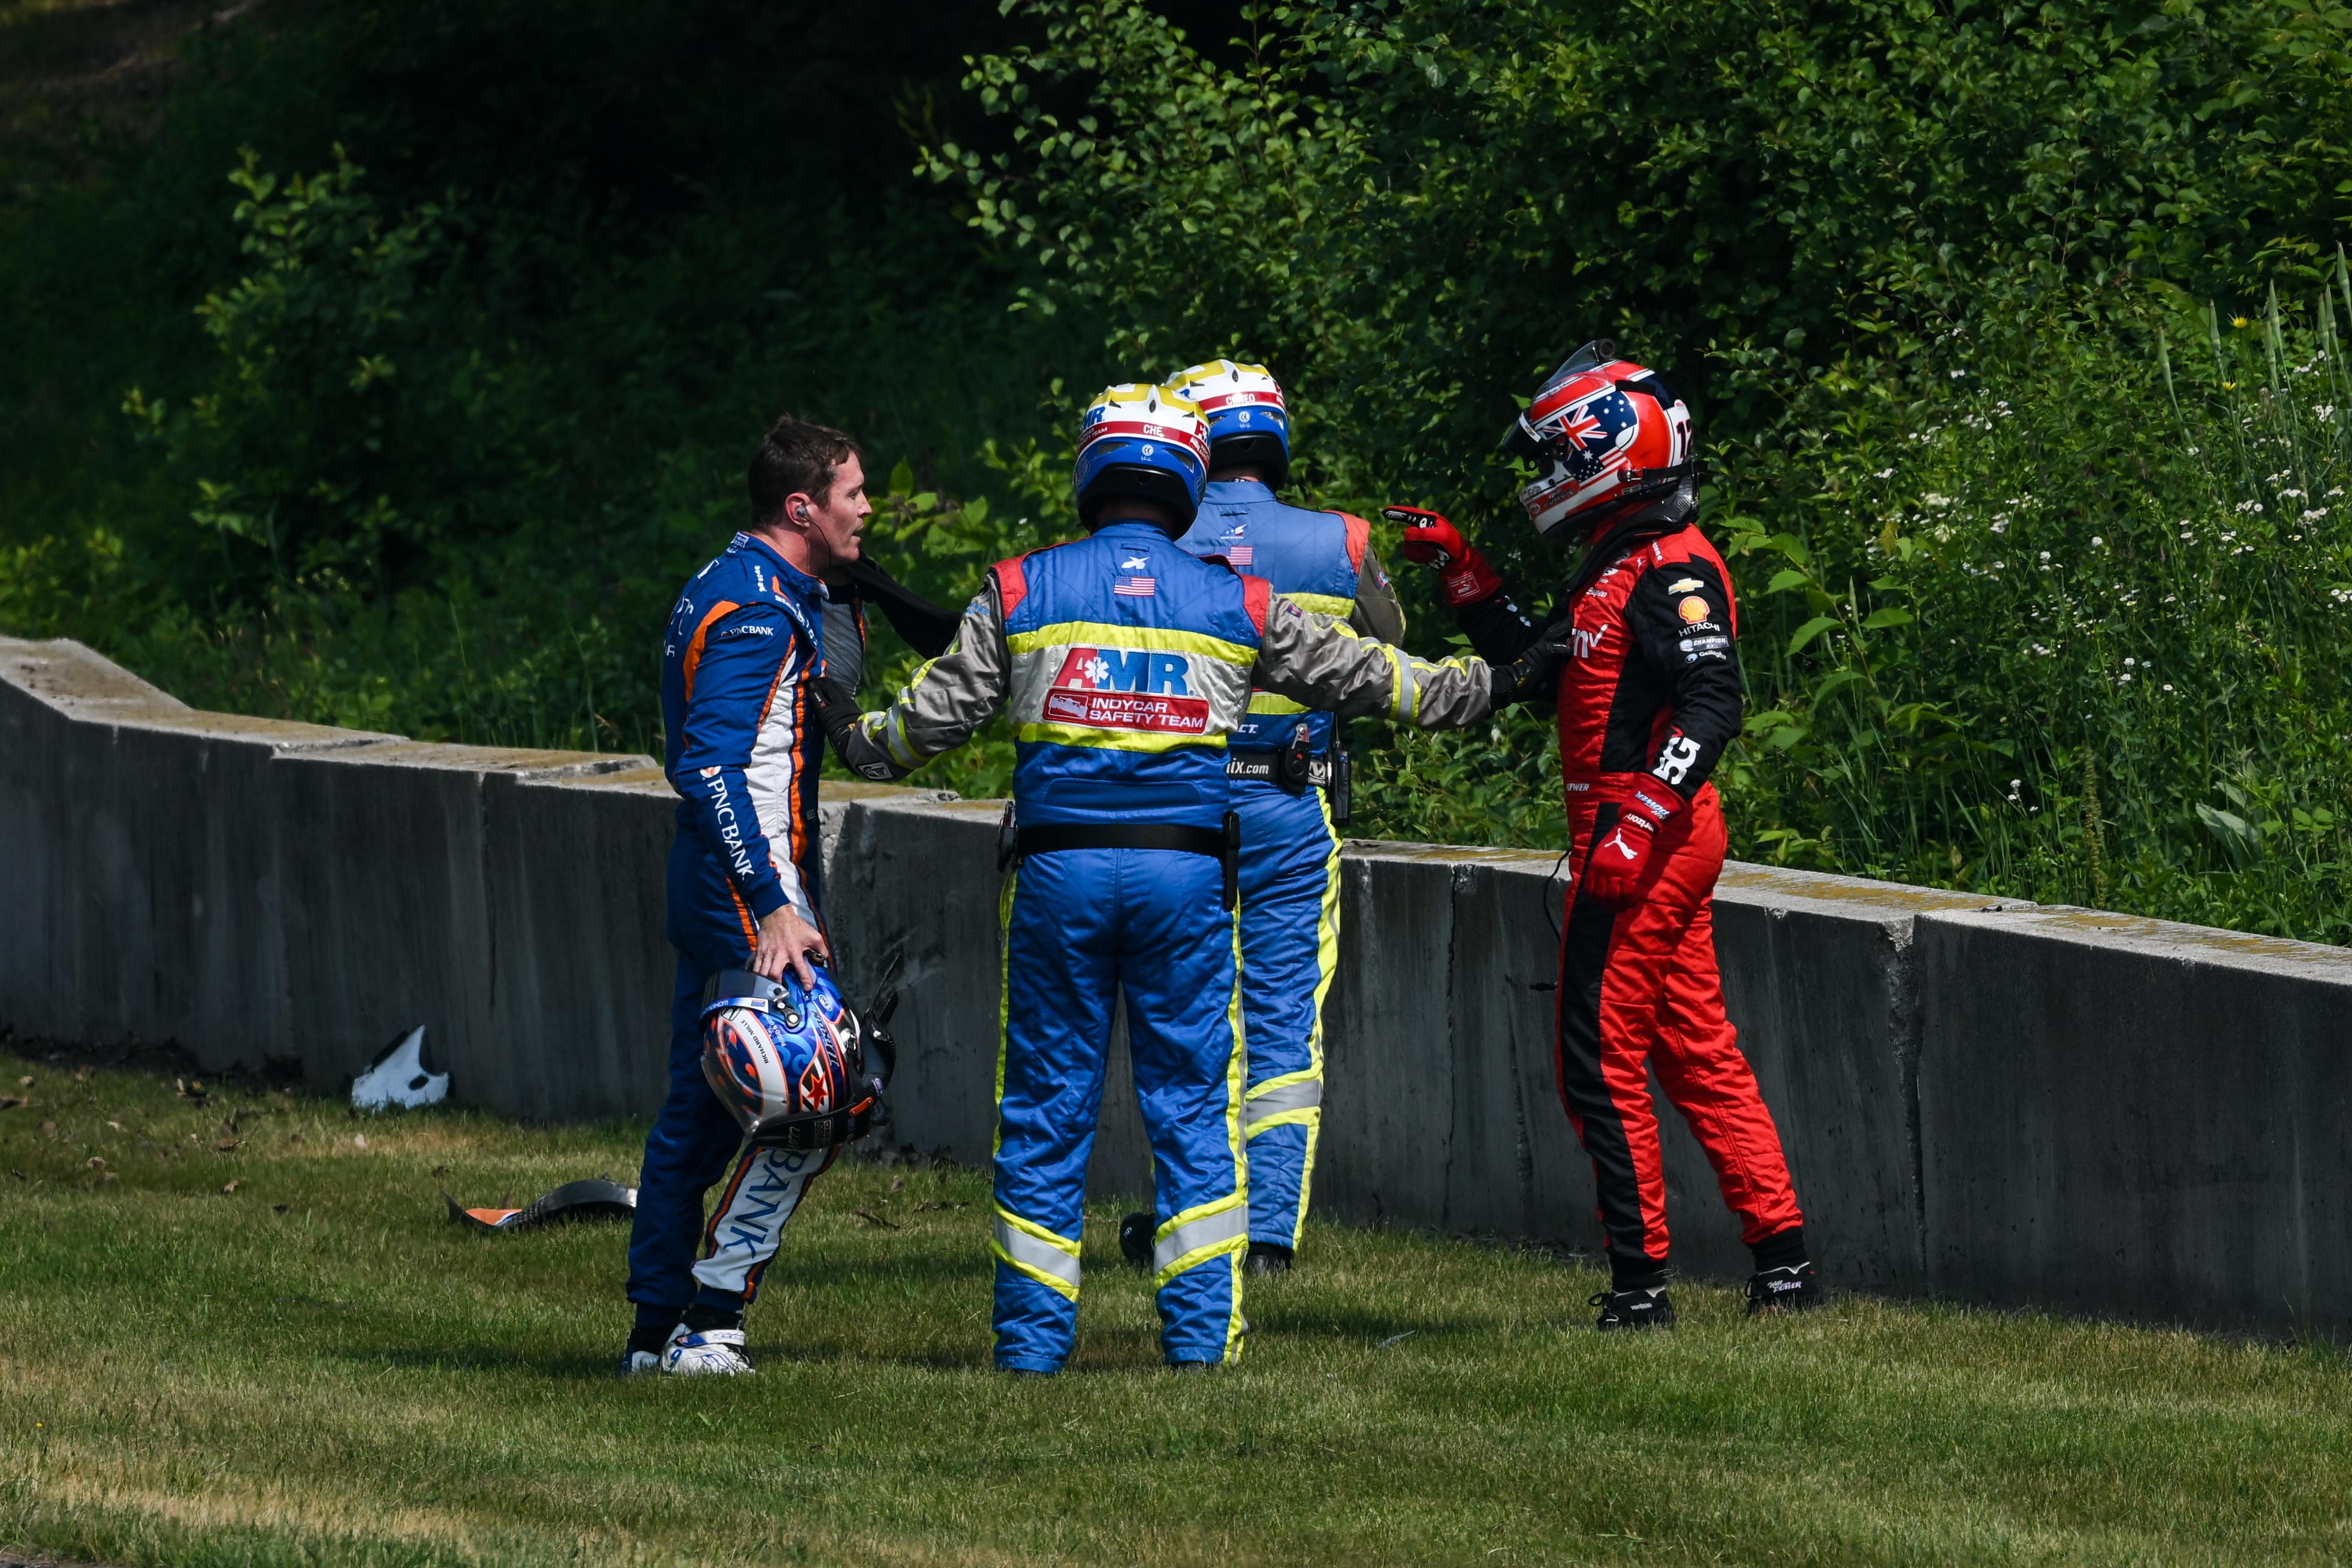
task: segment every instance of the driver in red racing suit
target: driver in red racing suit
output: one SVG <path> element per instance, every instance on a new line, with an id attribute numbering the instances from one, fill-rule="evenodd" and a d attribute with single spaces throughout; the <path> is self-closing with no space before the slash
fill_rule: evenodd
<path id="1" fill-rule="evenodd" d="M 1573 870 L 1558 992 L 1559 1088 L 1567 1112 L 1594 1167 L 1612 1288 L 1594 1299 L 1601 1330 L 1670 1326 L 1675 1315 L 1665 1289 L 1668 1241 L 1658 1128 L 1648 1083 L 1649 1068 L 1703 1146 L 1755 1258 L 1749 1311 L 1812 1307 L 1823 1300 L 1776 1127 L 1726 1015 L 1712 931 L 1711 897 L 1727 847 L 1712 768 L 1742 725 L 1743 684 L 1735 647 L 1737 616 L 1724 563 L 1697 527 L 1688 411 L 1653 373 L 1617 358 L 1605 341 L 1584 349 L 1543 385 L 1514 434 L 1516 449 L 1535 462 L 1538 477 L 1521 495 L 1539 531 L 1591 538 L 1550 619 L 1572 624 L 1555 697 Z M 1454 527 L 1433 511 L 1395 507 L 1387 515 L 1404 525 L 1402 553 L 1441 571 L 1442 592 L 1482 659 L 1507 663 L 1547 632 Z"/>

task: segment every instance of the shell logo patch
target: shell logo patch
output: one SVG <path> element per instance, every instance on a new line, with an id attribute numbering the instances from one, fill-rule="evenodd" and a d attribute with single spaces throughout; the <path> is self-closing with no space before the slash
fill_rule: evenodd
<path id="1" fill-rule="evenodd" d="M 1694 595 L 1684 598 L 1677 604 L 1677 613 L 1685 622 L 1695 625 L 1706 621 L 1709 615 L 1709 607 L 1705 600 Z"/>

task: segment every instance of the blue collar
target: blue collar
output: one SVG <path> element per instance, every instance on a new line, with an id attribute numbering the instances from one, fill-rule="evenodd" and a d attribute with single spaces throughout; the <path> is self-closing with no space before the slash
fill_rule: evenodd
<path id="1" fill-rule="evenodd" d="M 1211 482 L 1206 488 L 1207 495 L 1229 502 L 1275 500 L 1271 486 L 1259 479 L 1243 479 Z"/>
<path id="2" fill-rule="evenodd" d="M 1102 525 L 1095 531 L 1094 537 L 1129 537 L 1139 533 L 1163 543 L 1172 542 L 1167 532 L 1157 524 L 1139 518 L 1118 520 Z"/>
<path id="3" fill-rule="evenodd" d="M 770 564 L 772 575 L 803 599 L 824 600 L 827 596 L 825 585 L 819 580 L 797 568 L 764 540 L 747 531 L 738 531 L 733 540 L 734 545 L 759 552 Z"/>

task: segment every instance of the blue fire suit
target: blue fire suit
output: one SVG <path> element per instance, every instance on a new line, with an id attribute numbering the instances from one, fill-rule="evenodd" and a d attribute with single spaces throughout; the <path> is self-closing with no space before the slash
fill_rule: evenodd
<path id="1" fill-rule="evenodd" d="M 1163 1353 L 1172 1363 L 1234 1360 L 1243 1349 L 1242 1268 L 1248 1232 L 1236 925 L 1221 902 L 1219 858 L 1176 847 L 1031 844 L 1030 835 L 1135 837 L 1152 829 L 1215 838 L 1229 807 L 1225 739 L 1244 720 L 1252 683 L 1346 713 L 1379 711 L 1429 725 L 1473 723 L 1487 714 L 1492 679 L 1478 660 L 1428 664 L 1307 614 L 1255 580 L 1192 556 L 1150 523 L 1114 521 L 1087 538 L 993 567 L 947 654 L 921 668 L 888 710 L 864 715 L 851 735 L 903 771 L 961 742 L 1003 707 L 1016 739 L 1014 797 L 1024 856 L 1003 895 L 1004 999 L 994 1172 L 995 1362 L 1007 1369 L 1057 1372 L 1075 1344 L 1085 1173 L 1098 1113 L 1114 994 L 1124 992 L 1139 1100 L 1155 1156 L 1157 1215 L 1154 1263 Z"/>
<path id="2" fill-rule="evenodd" d="M 680 798 L 667 873 L 667 930 L 678 956 L 672 1003 L 668 1092 L 647 1139 L 629 1251 L 629 1294 L 642 1325 L 672 1325 L 689 1300 L 732 1310 L 750 1301 L 808 1184 L 832 1155 L 744 1147 L 740 1130 L 709 1089 L 700 1071 L 702 990 L 709 975 L 751 963 L 758 921 L 788 903 L 821 928 L 817 791 L 824 731 L 811 721 L 812 684 L 821 674 L 854 690 L 863 659 L 863 616 L 850 590 L 835 595 L 752 535 L 739 533 L 683 590 L 666 630 L 662 691 L 667 777 Z M 741 1147 L 740 1157 L 706 1227 L 703 1201 Z"/>
<path id="3" fill-rule="evenodd" d="M 1229 739 L 1228 768 L 1243 839 L 1239 885 L 1244 1015 L 1248 1066 L 1244 1126 L 1249 1171 L 1251 1241 L 1296 1249 L 1303 1231 L 1319 1135 L 1325 1065 L 1323 1013 L 1338 963 L 1340 839 L 1332 813 L 1331 784 L 1338 751 L 1334 717 L 1273 692 L 1253 691 L 1246 718 Z M 1363 519 L 1284 505 L 1267 486 L 1255 479 L 1211 483 L 1183 548 L 1268 580 L 1274 590 L 1312 612 L 1349 621 L 1388 642 L 1400 641 L 1402 626 Z M 1280 783 L 1278 756 L 1300 738 L 1315 781 L 1303 785 Z M 1359 615 L 1359 587 L 1387 614 Z"/>

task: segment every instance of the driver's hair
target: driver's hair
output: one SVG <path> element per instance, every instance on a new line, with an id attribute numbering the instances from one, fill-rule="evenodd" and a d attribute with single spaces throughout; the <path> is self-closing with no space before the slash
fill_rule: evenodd
<path id="1" fill-rule="evenodd" d="M 772 525 L 782 518 L 786 499 L 798 492 L 824 500 L 834 483 L 838 468 L 852 457 L 863 457 L 855 441 L 839 430 L 783 415 L 769 428 L 752 457 L 747 476 L 751 521 L 755 527 Z"/>

